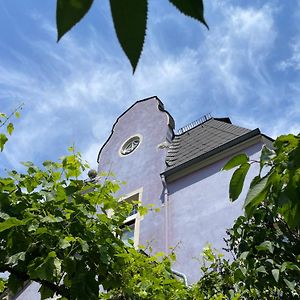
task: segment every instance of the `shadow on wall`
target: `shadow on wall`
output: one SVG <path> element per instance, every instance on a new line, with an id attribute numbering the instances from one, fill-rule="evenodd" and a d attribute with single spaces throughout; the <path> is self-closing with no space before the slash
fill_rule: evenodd
<path id="1" fill-rule="evenodd" d="M 177 192 L 192 185 L 205 179 L 219 172 L 220 172 L 224 165 L 228 162 L 231 157 L 232 156 L 229 156 L 212 164 L 202 168 L 192 173 L 182 177 L 170 183 L 168 187 L 169 189 L 169 193 L 172 194 Z M 258 147 L 254 146 L 256 147 L 251 147 L 251 148 L 244 151 L 247 155 L 251 156 L 261 150 L 261 146 Z"/>

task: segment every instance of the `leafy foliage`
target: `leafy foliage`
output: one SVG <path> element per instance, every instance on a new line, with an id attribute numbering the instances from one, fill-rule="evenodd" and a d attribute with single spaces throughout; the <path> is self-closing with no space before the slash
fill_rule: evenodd
<path id="1" fill-rule="evenodd" d="M 231 193 L 237 198 L 241 192 L 246 172 L 239 171 L 246 164 L 259 163 L 260 167 L 259 173 L 252 181 L 244 204 L 246 215 L 237 218 L 232 229 L 228 230 L 227 251 L 233 254 L 234 261 L 230 262 L 214 254 L 212 250 L 208 248 L 206 258 L 210 263 L 208 267 L 203 267 L 204 276 L 197 284 L 199 293 L 206 299 L 213 297 L 224 299 L 300 299 L 300 289 L 298 284 L 300 280 L 300 225 L 299 220 L 300 216 L 299 209 L 300 136 L 287 135 L 278 137 L 274 144 L 274 149 L 269 149 L 264 145 L 259 162 L 252 161 L 244 154 L 232 158 L 223 169 L 227 170 L 238 167 L 233 174 L 230 185 L 232 189 Z"/>
<path id="2" fill-rule="evenodd" d="M 248 217 L 253 216 L 256 208 L 263 202 L 274 205 L 274 213 L 280 214 L 291 228 L 299 228 L 300 224 L 300 204 L 299 200 L 300 190 L 300 135 L 295 136 L 291 134 L 278 137 L 274 143 L 274 149 L 268 149 L 265 145 L 262 150 L 260 161 L 260 172 L 252 181 L 244 204 L 246 213 Z M 240 165 L 231 178 L 230 186 L 232 187 L 231 193 L 237 198 L 242 191 L 243 183 L 242 177 L 246 176 L 249 169 L 244 167 L 246 163 L 244 162 L 245 158 L 241 159 L 236 157 L 231 160 L 239 162 L 231 165 L 225 165 L 224 169 L 230 169 L 238 165 Z M 235 175 L 242 167 L 239 176 Z M 255 161 L 250 162 L 255 164 Z"/>
<path id="3" fill-rule="evenodd" d="M 68 148 L 72 155 L 63 158 L 58 162 L 45 161 L 42 169 L 29 162 L 22 163 L 28 170 L 23 174 L 12 170 L 6 178 L 0 178 L 0 272 L 10 272 L 9 279 L 0 279 L 0 293 L 7 287 L 14 293 L 21 289 L 29 280 L 40 283 L 40 292 L 42 300 L 57 295 L 62 299 L 109 299 L 116 300 L 133 299 L 210 300 L 233 299 L 300 299 L 300 245 L 299 204 L 300 136 L 287 135 L 279 137 L 274 144 L 274 149 L 262 148 L 260 162 L 253 161 L 244 154 L 234 157 L 224 166 L 224 170 L 235 168 L 230 185 L 231 200 L 235 200 L 241 193 L 247 172 L 253 163 L 260 163 L 260 172 L 252 181 L 244 204 L 246 215 L 238 218 L 232 228 L 228 230 L 227 249 L 233 256 L 233 260 L 229 261 L 221 254 L 216 254 L 209 245 L 204 251 L 203 275 L 199 281 L 191 286 L 187 286 L 173 274 L 171 266 L 176 254 L 167 256 L 163 253 L 151 254 L 151 247 L 136 249 L 120 239 L 124 222 L 136 203 L 120 202 L 113 195 L 119 188 L 118 182 L 102 180 L 96 182 L 81 180 L 82 172 L 89 166 L 82 161 L 80 154 L 75 152 L 73 147 Z M 13 115 L 7 116 L 2 114 L 2 127 L 6 126 L 6 134 L 10 134 L 13 126 L 4 123 Z M 138 205 L 139 214 L 144 214 L 148 209 Z"/>
<path id="4" fill-rule="evenodd" d="M 140 56 L 142 52 L 146 33 L 148 10 L 148 0 L 132 0 L 128 1 L 122 0 L 110 0 L 110 4 L 113 21 L 118 40 L 123 50 L 127 56 L 134 72 L 137 66 Z M 58 40 L 84 17 L 89 10 L 93 3 L 93 0 L 57 0 L 56 20 Z M 204 8 L 202 0 L 169 0 L 180 12 L 199 21 L 208 28 L 208 26 L 204 18 Z"/>
<path id="5" fill-rule="evenodd" d="M 41 283 L 40 292 L 43 300 L 56 294 L 68 299 L 98 299 L 100 285 L 106 292 L 100 298 L 115 299 L 148 299 L 158 295 L 171 299 L 181 299 L 187 288 L 171 274 L 171 258 L 159 255 L 150 257 L 130 246 L 126 246 L 120 238 L 122 224 L 132 210 L 132 205 L 124 201 L 120 202 L 112 196 L 119 188 L 116 182 L 106 181 L 99 183 L 94 183 L 78 179 L 87 166 L 81 160 L 80 153 L 74 153 L 71 147 L 72 154 L 64 158 L 58 163 L 46 161 L 42 170 L 30 162 L 23 163 L 27 168 L 27 174 L 20 174 L 15 171 L 9 172 L 9 177 L 0 179 L 0 272 L 8 271 L 10 274 L 7 285 L 12 292 L 17 292 L 29 279 Z"/>
<path id="6" fill-rule="evenodd" d="M 243 216 L 239 217 L 232 228 L 228 231 L 229 237 L 227 241 L 228 249 L 233 255 L 234 260 L 231 262 L 216 254 L 209 247 L 205 252 L 206 262 L 210 263 L 202 268 L 204 275 L 196 285 L 198 294 L 204 296 L 203 300 L 218 296 L 223 299 L 299 299 L 300 289 L 297 284 L 300 279 L 300 237 L 298 231 L 290 229 L 281 217 L 277 215 L 268 207 L 261 205 L 250 219 Z"/>

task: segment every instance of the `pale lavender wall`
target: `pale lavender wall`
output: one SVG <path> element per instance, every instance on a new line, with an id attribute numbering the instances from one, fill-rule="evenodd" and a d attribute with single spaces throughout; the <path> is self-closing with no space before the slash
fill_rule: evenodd
<path id="1" fill-rule="evenodd" d="M 163 188 L 160 176 L 160 174 L 165 168 L 165 163 L 166 149 L 158 149 L 158 145 L 166 141 L 166 137 L 171 135 L 171 130 L 168 125 L 169 118 L 167 113 L 159 110 L 158 106 L 159 102 L 156 98 L 152 98 L 145 101 L 139 102 L 123 115 L 114 126 L 114 130 L 112 135 L 100 154 L 99 171 L 112 171 L 118 180 L 127 182 L 126 186 L 122 186 L 121 194 L 126 194 L 138 189 L 143 188 L 142 201 L 143 205 L 153 204 L 157 207 L 161 207 L 161 200 Z M 148 213 L 141 222 L 140 229 L 140 238 L 139 243 L 145 245 L 149 240 L 157 251 L 162 251 L 164 243 L 163 228 L 163 211 L 159 213 Z M 139 133 L 143 138 L 139 147 L 131 155 L 120 157 L 119 150 L 123 143 L 131 136 Z"/>
<path id="2" fill-rule="evenodd" d="M 231 227 L 235 219 L 242 214 L 242 208 L 245 192 L 250 183 L 250 181 L 258 172 L 257 166 L 252 166 L 246 179 L 244 192 L 236 202 L 232 203 L 228 199 L 229 182 L 233 171 L 219 171 L 231 157 L 229 157 L 197 171 L 168 185 L 170 195 L 169 198 L 169 245 L 174 246 L 180 243 L 176 249 L 177 261 L 173 268 L 186 274 L 190 283 L 199 279 L 200 275 L 200 262 L 195 259 L 201 259 L 200 254 L 204 246 L 208 243 L 212 243 L 213 247 L 221 250 L 225 245 L 223 239 L 226 235 L 225 230 Z M 262 144 L 259 143 L 243 151 L 250 155 L 252 159 L 258 159 Z"/>
<path id="3" fill-rule="evenodd" d="M 19 295 L 15 296 L 14 300 L 40 300 L 40 295 L 38 291 L 39 291 L 40 286 L 38 283 L 34 282 L 33 282 L 24 289 Z"/>

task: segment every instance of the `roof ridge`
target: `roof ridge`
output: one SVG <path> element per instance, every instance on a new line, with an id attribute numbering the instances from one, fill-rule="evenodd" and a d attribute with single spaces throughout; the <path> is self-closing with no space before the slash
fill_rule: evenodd
<path id="1" fill-rule="evenodd" d="M 207 124 L 204 124 L 207 126 L 220 131 L 232 134 L 233 135 L 238 136 L 241 134 L 237 134 L 232 132 L 231 131 L 220 128 L 215 127 Z M 232 124 L 229 124 L 225 122 L 223 122 L 229 125 L 230 126 L 235 127 L 237 128 L 246 130 L 250 131 L 252 130 L 242 127 L 241 127 L 237 125 L 230 123 Z M 221 122 L 223 121 L 215 120 Z"/>
<path id="2" fill-rule="evenodd" d="M 181 135 L 202 124 L 208 121 L 208 120 L 212 119 L 212 117 L 210 113 L 208 113 L 193 121 L 178 129 L 178 134 L 176 135 Z"/>
<path id="3" fill-rule="evenodd" d="M 178 133 L 175 133 L 174 138 L 177 137 L 179 137 L 186 133 L 191 131 L 196 128 L 206 123 L 211 120 L 215 120 L 221 122 L 231 125 L 241 128 L 245 129 L 247 129 L 233 124 L 232 125 L 230 118 L 228 117 L 220 118 L 211 116 L 211 114 L 210 113 L 205 115 L 199 119 L 195 120 L 196 121 L 191 122 L 184 126 L 178 129 Z M 206 116 L 207 116 L 209 115 L 209 118 L 208 118 L 204 121 L 190 128 L 189 129 L 182 132 L 179 131 L 184 128 Z"/>

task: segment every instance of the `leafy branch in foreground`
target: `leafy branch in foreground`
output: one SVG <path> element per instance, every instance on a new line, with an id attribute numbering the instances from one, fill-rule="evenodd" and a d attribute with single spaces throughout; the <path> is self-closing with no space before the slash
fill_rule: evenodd
<path id="1" fill-rule="evenodd" d="M 234 157 L 223 167 L 224 171 L 237 167 L 230 182 L 230 193 L 232 201 L 237 199 L 242 190 L 245 177 L 251 163 L 259 163 L 260 167 L 259 173 L 252 181 L 244 204 L 246 215 L 237 218 L 232 229 L 228 230 L 227 251 L 233 254 L 234 261 L 230 262 L 217 256 L 210 250 L 207 260 L 211 262 L 208 267 L 203 268 L 204 276 L 198 283 L 198 292 L 205 295 L 205 299 L 221 295 L 222 299 L 300 299 L 300 288 L 298 284 L 300 280 L 300 197 L 300 135 L 291 135 L 279 136 L 274 143 L 274 148 L 270 149 L 264 146 L 261 152 L 260 162 L 252 161 L 246 154 L 240 154 Z"/>
<path id="2" fill-rule="evenodd" d="M 123 50 L 127 56 L 134 72 L 137 66 L 143 47 L 146 34 L 148 11 L 148 0 L 132 0 L 128 1 L 122 0 L 110 0 L 110 4 L 113 21 L 118 40 Z M 67 32 L 83 18 L 90 9 L 94 0 L 57 0 L 56 18 L 58 41 L 62 38 L 63 35 Z M 205 25 L 208 29 L 208 26 L 204 18 L 204 8 L 202 0 L 169 0 L 178 10 L 187 16 L 191 17 Z"/>
<path id="3" fill-rule="evenodd" d="M 0 151 L 2 152 L 7 141 L 8 141 L 8 137 L 7 135 L 11 136 L 14 130 L 14 126 L 12 122 L 9 122 L 14 115 L 17 118 L 21 117 L 20 116 L 20 110 L 22 110 L 23 106 L 23 104 L 20 105 L 10 114 L 8 115 L 4 114 L 6 113 L 0 112 L 0 128 L 5 128 L 6 133 L 4 132 L 0 133 Z"/>
<path id="4" fill-rule="evenodd" d="M 248 217 L 252 217 L 256 209 L 263 203 L 270 205 L 276 214 L 279 213 L 290 228 L 300 228 L 300 205 L 299 201 L 300 189 L 300 135 L 294 135 L 290 134 L 278 137 L 274 143 L 274 149 L 270 149 L 264 146 L 261 152 L 260 162 L 252 161 L 245 154 L 241 154 L 233 158 L 224 166 L 223 170 L 228 170 L 238 166 L 231 179 L 230 186 L 230 194 L 234 194 L 233 201 L 237 199 L 241 192 L 243 187 L 245 177 L 249 169 L 250 163 L 259 163 L 260 169 L 259 173 L 251 182 L 244 204 L 245 212 Z"/>
<path id="5" fill-rule="evenodd" d="M 172 258 L 159 254 L 150 257 L 135 249 L 124 244 L 120 237 L 122 233 L 122 226 L 133 207 L 125 201 L 120 202 L 112 196 L 119 188 L 118 183 L 107 180 L 101 183 L 95 183 L 78 179 L 81 173 L 87 166 L 81 159 L 80 155 L 70 148 L 72 154 L 64 158 L 59 163 L 47 161 L 43 163 L 44 169 L 39 168 L 30 162 L 23 163 L 27 168 L 27 174 L 21 174 L 15 171 L 10 171 L 8 178 L 0 178 L 0 272 L 10 272 L 7 284 L 8 288 L 15 294 L 27 281 L 37 281 L 41 286 L 39 290 L 42 300 L 57 294 L 63 299 L 131 299 L 149 299 L 157 297 L 171 299 L 184 299 L 187 288 L 173 276 L 171 269 L 171 262 Z M 107 292 L 99 296 L 99 289 L 100 285 Z M 146 211 L 142 207 L 141 212 Z"/>

